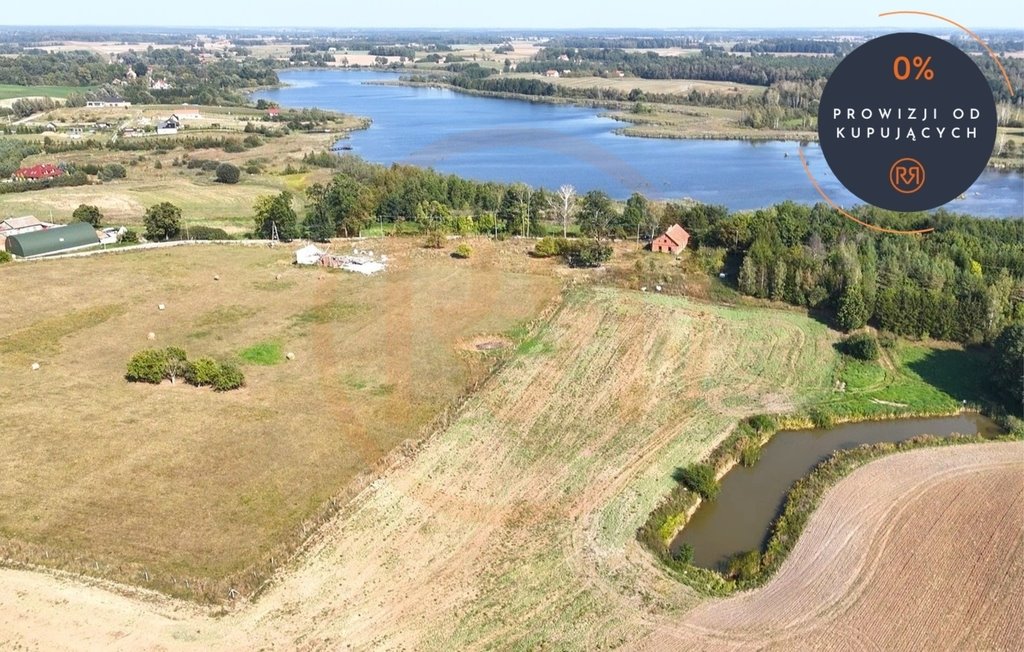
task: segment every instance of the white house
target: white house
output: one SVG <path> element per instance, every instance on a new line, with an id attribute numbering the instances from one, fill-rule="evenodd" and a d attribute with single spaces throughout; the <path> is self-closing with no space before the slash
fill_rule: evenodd
<path id="1" fill-rule="evenodd" d="M 178 133 L 178 130 L 181 125 L 176 116 L 173 115 L 165 120 L 159 121 L 157 125 L 157 135 L 174 135 Z"/>
<path id="2" fill-rule="evenodd" d="M 309 244 L 295 251 L 294 256 L 295 260 L 295 264 L 304 265 L 317 265 L 324 254 L 316 245 Z"/>

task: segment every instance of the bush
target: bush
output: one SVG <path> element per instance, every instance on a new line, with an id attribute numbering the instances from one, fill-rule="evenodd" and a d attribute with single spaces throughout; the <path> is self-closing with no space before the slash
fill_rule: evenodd
<path id="1" fill-rule="evenodd" d="M 846 338 L 839 346 L 841 352 L 860 360 L 871 361 L 879 359 L 880 355 L 880 349 L 878 340 L 872 333 L 857 333 Z"/>
<path id="2" fill-rule="evenodd" d="M 221 372 L 221 364 L 212 359 L 204 357 L 191 362 L 186 369 L 185 374 L 186 382 L 194 386 L 213 386 L 217 380 Z"/>
<path id="3" fill-rule="evenodd" d="M 815 428 L 824 429 L 833 427 L 835 424 L 835 419 L 833 414 L 824 409 L 818 408 L 814 408 L 809 411 L 809 416 Z"/>
<path id="4" fill-rule="evenodd" d="M 8 263 L 12 261 L 12 257 L 11 254 L 5 251 L 0 251 L 0 264 Z"/>
<path id="5" fill-rule="evenodd" d="M 543 258 L 552 257 L 560 255 L 561 251 L 558 238 L 549 237 L 545 237 L 540 239 L 535 246 L 534 251 L 535 256 Z"/>
<path id="6" fill-rule="evenodd" d="M 573 251 L 565 254 L 566 262 L 572 267 L 597 267 L 611 258 L 612 252 L 611 246 L 603 244 L 596 240 L 585 240 L 577 243 Z"/>
<path id="7" fill-rule="evenodd" d="M 761 457 L 762 449 L 760 444 L 756 439 L 748 438 L 743 443 L 740 454 L 740 461 L 741 465 L 748 468 L 754 466 Z"/>
<path id="8" fill-rule="evenodd" d="M 678 549 L 672 552 L 671 557 L 674 561 L 684 564 L 688 564 L 692 563 L 693 557 L 693 548 L 691 544 L 687 543 L 681 543 Z"/>
<path id="9" fill-rule="evenodd" d="M 80 169 L 83 172 L 88 175 L 95 176 L 99 174 L 100 170 L 99 166 L 93 163 L 88 163 L 81 166 Z"/>
<path id="10" fill-rule="evenodd" d="M 753 550 L 746 552 L 738 553 L 729 558 L 726 563 L 727 575 L 741 581 L 749 581 L 757 578 L 760 571 L 761 563 L 761 556 L 759 550 Z"/>
<path id="11" fill-rule="evenodd" d="M 111 163 L 103 166 L 99 171 L 98 176 L 103 181 L 110 181 L 116 179 L 121 179 L 126 177 L 127 173 L 126 169 L 123 165 L 115 163 Z"/>
<path id="12" fill-rule="evenodd" d="M 187 232 L 189 239 L 202 240 L 227 240 L 231 239 L 227 232 L 219 228 L 202 225 L 188 226 Z"/>
<path id="13" fill-rule="evenodd" d="M 240 172 L 239 168 L 229 163 L 220 163 L 216 169 L 216 181 L 221 183 L 230 184 L 237 184 L 240 178 Z"/>
<path id="14" fill-rule="evenodd" d="M 120 242 L 123 243 L 133 244 L 139 242 L 139 237 L 137 232 L 132 229 L 126 229 L 124 233 L 120 237 Z"/>
<path id="15" fill-rule="evenodd" d="M 239 368 L 229 363 L 220 363 L 220 370 L 215 379 L 212 385 L 215 391 L 228 391 L 242 387 L 245 383 L 244 376 Z"/>
<path id="16" fill-rule="evenodd" d="M 472 254 L 472 248 L 467 244 L 463 243 L 458 245 L 452 254 L 452 257 L 463 259 L 468 259 Z"/>
<path id="17" fill-rule="evenodd" d="M 719 486 L 714 468 L 707 464 L 693 464 L 684 468 L 677 468 L 673 475 L 674 479 L 691 491 L 710 501 L 716 497 L 719 490 Z"/>
<path id="18" fill-rule="evenodd" d="M 428 248 L 439 249 L 443 248 L 444 244 L 444 238 L 440 231 L 435 230 L 428 233 L 424 242 L 424 247 Z"/>
<path id="19" fill-rule="evenodd" d="M 748 423 L 753 429 L 759 433 L 766 433 L 772 431 L 776 428 L 775 420 L 770 416 L 761 414 L 749 418 Z"/>
<path id="20" fill-rule="evenodd" d="M 225 140 L 222 148 L 225 153 L 239 153 L 245 151 L 245 147 L 242 142 L 237 139 L 231 138 Z"/>
<path id="21" fill-rule="evenodd" d="M 159 384 L 167 377 L 168 363 L 168 356 L 166 350 L 147 349 L 137 353 L 129 360 L 125 377 L 130 382 L 141 382 L 153 384 Z"/>

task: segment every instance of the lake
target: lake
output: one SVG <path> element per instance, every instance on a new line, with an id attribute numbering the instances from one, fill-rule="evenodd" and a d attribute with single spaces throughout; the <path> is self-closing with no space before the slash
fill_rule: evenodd
<path id="1" fill-rule="evenodd" d="M 845 424 L 826 429 L 778 432 L 762 449 L 760 459 L 751 467 L 736 466 L 723 476 L 716 500 L 701 504 L 687 524 L 671 543 L 670 550 L 676 551 L 681 543 L 689 543 L 694 550 L 693 564 L 707 568 L 717 569 L 736 553 L 762 548 L 770 532 L 771 524 L 781 511 L 791 486 L 837 450 L 853 448 L 863 444 L 901 441 L 926 434 L 944 437 L 955 433 L 973 435 L 993 436 L 1001 432 L 995 423 L 977 414 L 964 414 L 956 416 L 933 418 L 913 418 Z"/>
<path id="2" fill-rule="evenodd" d="M 569 183 L 582 192 L 598 188 L 621 200 L 636 190 L 654 199 L 691 198 L 737 210 L 759 208 L 787 199 L 805 203 L 821 201 L 801 166 L 796 142 L 771 141 L 679 140 L 625 137 L 613 132 L 626 124 L 599 116 L 600 109 L 478 97 L 441 89 L 379 84 L 397 81 L 397 74 L 377 71 L 290 70 L 279 73 L 283 88 L 261 91 L 253 95 L 291 108 L 316 107 L 372 118 L 370 129 L 354 133 L 346 143 L 363 159 L 384 164 L 408 163 L 479 180 L 526 183 L 551 189 Z M 949 210 L 993 217 L 1018 217 L 1024 215 L 1024 175 L 987 170 L 962 198 L 947 205 Z M 833 200 L 847 207 L 861 202 L 837 183 L 815 143 L 804 148 L 812 173 Z"/>

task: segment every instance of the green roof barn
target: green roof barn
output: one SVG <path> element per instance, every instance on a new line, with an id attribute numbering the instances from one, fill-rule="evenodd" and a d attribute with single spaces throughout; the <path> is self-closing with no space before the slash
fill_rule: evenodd
<path id="1" fill-rule="evenodd" d="M 79 222 L 64 226 L 9 236 L 6 240 L 5 247 L 8 252 L 19 257 L 32 257 L 50 255 L 99 244 L 99 240 L 95 230 L 89 223 Z"/>

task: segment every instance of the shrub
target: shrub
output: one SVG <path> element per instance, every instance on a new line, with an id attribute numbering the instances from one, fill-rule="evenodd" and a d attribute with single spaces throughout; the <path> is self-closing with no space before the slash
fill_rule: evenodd
<path id="1" fill-rule="evenodd" d="M 534 253 L 537 257 L 547 258 L 556 256 L 560 254 L 560 246 L 557 238 L 549 237 L 544 237 L 539 240 L 535 246 Z"/>
<path id="2" fill-rule="evenodd" d="M 99 166 L 93 163 L 87 163 L 80 167 L 81 171 L 88 175 L 95 176 L 99 174 L 100 170 Z"/>
<path id="3" fill-rule="evenodd" d="M 221 363 L 219 372 L 215 378 L 212 385 L 215 391 L 227 391 L 239 388 L 245 385 L 244 376 L 239 368 L 228 363 Z"/>
<path id="4" fill-rule="evenodd" d="M 8 263 L 12 261 L 12 257 L 11 254 L 5 251 L 0 251 L 0 264 Z"/>
<path id="5" fill-rule="evenodd" d="M 222 148 L 225 153 L 239 153 L 245 151 L 245 147 L 242 142 L 237 139 L 232 138 L 225 140 Z"/>
<path id="6" fill-rule="evenodd" d="M 846 338 L 840 345 L 841 352 L 858 359 L 868 361 L 877 360 L 880 356 L 880 347 L 877 339 L 872 333 L 856 333 Z"/>
<path id="7" fill-rule="evenodd" d="M 753 429 L 759 433 L 766 433 L 775 429 L 776 425 L 775 420 L 770 416 L 761 414 L 749 418 L 748 423 Z"/>
<path id="8" fill-rule="evenodd" d="M 467 244 L 463 243 L 458 245 L 452 254 L 452 257 L 463 259 L 468 259 L 472 254 L 472 248 Z"/>
<path id="9" fill-rule="evenodd" d="M 674 479 L 706 500 L 714 500 L 718 493 L 719 487 L 714 468 L 707 464 L 693 464 L 684 468 L 677 468 L 673 475 Z"/>
<path id="10" fill-rule="evenodd" d="M 253 148 L 261 146 L 263 144 L 263 140 L 258 136 L 254 134 L 245 137 L 243 141 L 244 148 Z"/>
<path id="11" fill-rule="evenodd" d="M 672 552 L 671 557 L 674 561 L 684 564 L 688 564 L 692 563 L 693 557 L 693 548 L 691 544 L 687 543 L 681 543 L 678 549 Z"/>
<path id="12" fill-rule="evenodd" d="M 188 226 L 187 233 L 189 238 L 197 240 L 227 240 L 232 238 L 223 229 L 202 225 Z"/>
<path id="13" fill-rule="evenodd" d="M 727 575 L 741 581 L 749 581 L 757 578 L 761 567 L 761 556 L 758 549 L 734 554 L 726 563 Z"/>
<path id="14" fill-rule="evenodd" d="M 762 449 L 759 442 L 755 439 L 751 438 L 747 438 L 743 443 L 740 454 L 740 463 L 745 467 L 753 467 L 761 457 Z"/>
<path id="15" fill-rule="evenodd" d="M 221 183 L 230 184 L 237 184 L 240 178 L 240 172 L 239 168 L 229 163 L 220 163 L 216 169 L 216 181 Z"/>
<path id="16" fill-rule="evenodd" d="M 126 229 L 124 233 L 120 237 L 120 242 L 125 243 L 139 243 L 139 237 L 137 232 L 131 229 Z"/>
<path id="17" fill-rule="evenodd" d="M 109 181 L 115 179 L 125 178 L 128 175 L 126 169 L 123 165 L 115 163 L 111 163 L 103 166 L 99 171 L 98 176 L 103 181 Z"/>
<path id="18" fill-rule="evenodd" d="M 429 232 L 426 237 L 424 243 L 424 247 L 428 248 L 439 249 L 443 248 L 444 244 L 444 238 L 440 231 L 435 230 Z"/>
<path id="19" fill-rule="evenodd" d="M 168 358 L 166 350 L 147 349 L 137 353 L 129 360 L 125 377 L 130 382 L 141 382 L 153 384 L 160 384 L 167 376 Z"/>
<path id="20" fill-rule="evenodd" d="M 569 241 L 572 243 L 563 254 L 568 265 L 572 267 L 597 267 L 609 260 L 612 254 L 612 247 L 595 240 L 584 240 L 582 241 Z"/>
<path id="21" fill-rule="evenodd" d="M 212 359 L 204 357 L 191 362 L 186 369 L 185 374 L 185 378 L 188 383 L 195 386 L 213 386 L 221 372 L 221 364 Z"/>
<path id="22" fill-rule="evenodd" d="M 818 408 L 814 408 L 809 411 L 809 416 L 814 426 L 820 429 L 830 428 L 835 425 L 835 420 L 833 414 L 824 409 Z"/>

